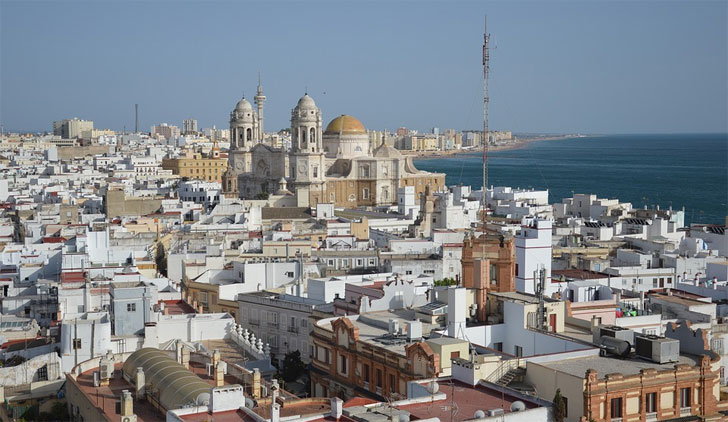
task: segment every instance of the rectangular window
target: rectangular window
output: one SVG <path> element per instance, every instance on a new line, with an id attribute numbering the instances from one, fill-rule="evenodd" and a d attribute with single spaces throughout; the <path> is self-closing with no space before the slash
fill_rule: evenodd
<path id="1" fill-rule="evenodd" d="M 362 376 L 363 374 L 364 382 L 368 382 L 370 381 L 369 366 L 370 365 L 364 364 L 363 367 L 363 371 Z"/>
<path id="2" fill-rule="evenodd" d="M 381 369 L 377 369 L 376 372 L 376 386 L 379 388 L 383 387 L 382 386 L 382 373 Z"/>
<path id="3" fill-rule="evenodd" d="M 652 279 L 653 283 L 653 288 L 657 288 L 658 286 L 658 279 L 656 278 L 654 278 Z"/>
<path id="4" fill-rule="evenodd" d="M 691 388 L 687 387 L 689 388 L 681 388 L 680 391 L 680 407 L 683 408 L 687 408 L 691 407 Z"/>
<path id="5" fill-rule="evenodd" d="M 514 355 L 517 357 L 521 357 L 523 356 L 522 347 L 517 345 L 515 346 L 514 347 Z"/>
<path id="6" fill-rule="evenodd" d="M 37 370 L 37 377 L 38 381 L 46 381 L 48 380 L 48 376 L 47 365 L 45 365 Z"/>
<path id="7" fill-rule="evenodd" d="M 72 347 L 74 350 L 78 350 L 82 349 L 82 339 L 78 338 L 74 338 L 76 339 L 73 339 Z"/>
<path id="8" fill-rule="evenodd" d="M 501 342 L 497 342 L 493 344 L 493 348 L 498 351 L 501 352 L 503 351 L 503 343 Z"/>
<path id="9" fill-rule="evenodd" d="M 364 188 L 362 191 L 362 195 L 363 199 L 369 199 L 369 190 L 368 188 Z"/>
<path id="10" fill-rule="evenodd" d="M 344 375 L 346 375 L 348 374 L 347 357 L 343 355 L 341 355 L 340 358 L 340 373 Z"/>
<path id="11" fill-rule="evenodd" d="M 131 304 L 127 304 L 127 312 L 135 312 L 136 310 L 136 303 L 129 303 Z"/>
<path id="12" fill-rule="evenodd" d="M 460 352 L 458 351 L 453 351 L 452 353 L 451 351 L 450 359 L 456 359 L 460 357 Z"/>
<path id="13" fill-rule="evenodd" d="M 657 405 L 656 401 L 657 397 L 657 392 L 652 392 L 654 393 L 647 393 L 645 396 L 645 412 L 648 413 L 653 413 L 657 412 Z"/>
<path id="14" fill-rule="evenodd" d="M 396 380 L 395 375 L 391 374 L 389 376 L 389 384 L 391 394 L 396 392 Z"/>
<path id="15" fill-rule="evenodd" d="M 497 268 L 495 264 L 490 264 L 490 281 L 492 285 L 498 284 L 497 283 Z"/>
<path id="16" fill-rule="evenodd" d="M 614 398 L 611 400 L 610 411 L 610 416 L 612 419 L 617 418 L 622 418 L 622 398 L 620 397 L 618 398 Z"/>
<path id="17" fill-rule="evenodd" d="M 412 270 L 406 270 L 406 275 L 410 275 L 412 274 Z"/>

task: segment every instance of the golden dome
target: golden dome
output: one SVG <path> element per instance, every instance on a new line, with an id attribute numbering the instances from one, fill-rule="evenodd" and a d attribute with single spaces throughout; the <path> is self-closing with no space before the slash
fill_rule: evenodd
<path id="1" fill-rule="evenodd" d="M 328 125 L 324 133 L 329 134 L 367 134 L 366 130 L 362 123 L 357 119 L 349 115 L 341 115 L 332 120 Z"/>

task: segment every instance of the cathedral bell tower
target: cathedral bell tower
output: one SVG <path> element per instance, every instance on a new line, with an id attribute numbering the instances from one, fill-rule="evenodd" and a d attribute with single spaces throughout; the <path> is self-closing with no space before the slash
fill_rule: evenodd
<path id="1" fill-rule="evenodd" d="M 248 100 L 243 97 L 237 104 L 235 108 L 230 115 L 230 143 L 229 166 L 238 174 L 251 171 L 250 164 L 250 151 L 259 141 L 258 119 L 257 114 Z"/>
<path id="2" fill-rule="evenodd" d="M 298 102 L 291 115 L 291 154 L 290 177 L 293 182 L 292 190 L 296 193 L 298 206 L 305 207 L 311 207 L 319 203 L 326 202 L 325 193 L 325 161 L 323 149 L 322 128 L 322 120 L 321 111 L 309 95 L 305 94 Z"/>

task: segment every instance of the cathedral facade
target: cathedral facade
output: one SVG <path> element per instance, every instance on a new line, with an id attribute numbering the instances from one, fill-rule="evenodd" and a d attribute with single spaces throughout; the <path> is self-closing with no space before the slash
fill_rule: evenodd
<path id="1" fill-rule="evenodd" d="M 255 99 L 257 110 L 243 97 L 230 114 L 230 137 L 229 168 L 223 176 L 223 189 L 228 193 L 237 192 L 240 198 L 253 199 L 265 194 L 284 195 L 295 195 L 297 205 L 303 207 L 314 206 L 318 203 L 332 203 L 339 207 L 379 206 L 396 204 L 398 187 L 414 186 L 417 198 L 428 186 L 432 192 L 445 187 L 445 174 L 420 171 L 414 166 L 412 157 L 406 157 L 382 140 L 377 148 L 371 149 L 368 132 L 360 121 L 348 114 L 333 118 L 324 131 L 322 113 L 308 93 L 300 99 L 291 113 L 291 149 L 275 148 L 263 142 L 263 123 L 262 104 L 265 100 L 260 85 Z"/>

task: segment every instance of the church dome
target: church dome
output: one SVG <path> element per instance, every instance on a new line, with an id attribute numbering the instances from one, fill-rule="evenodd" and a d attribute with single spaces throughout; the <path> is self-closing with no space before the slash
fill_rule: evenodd
<path id="1" fill-rule="evenodd" d="M 244 98 L 242 98 L 237 104 L 235 108 L 236 111 L 242 112 L 249 111 L 253 112 L 253 108 L 251 104 Z"/>
<path id="2" fill-rule="evenodd" d="M 366 134 L 366 129 L 360 121 L 354 117 L 349 115 L 341 115 L 332 120 L 328 125 L 324 133 L 327 134 Z"/>
<path id="3" fill-rule="evenodd" d="M 312 97 L 310 97 L 307 93 L 302 97 L 300 98 L 297 104 L 296 108 L 299 109 L 312 109 L 312 110 L 317 108 L 315 102 Z"/>

